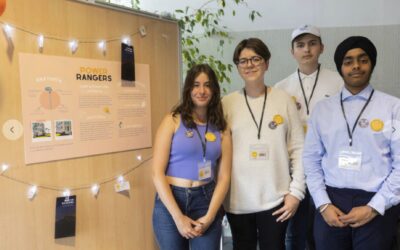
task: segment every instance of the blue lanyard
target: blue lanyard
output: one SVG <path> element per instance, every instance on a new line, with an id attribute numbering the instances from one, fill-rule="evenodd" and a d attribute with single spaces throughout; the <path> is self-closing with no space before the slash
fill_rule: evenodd
<path id="1" fill-rule="evenodd" d="M 207 160 L 206 159 L 206 150 L 207 140 L 205 135 L 207 134 L 208 130 L 208 126 L 209 124 L 207 120 L 206 130 L 205 131 L 204 138 L 204 142 L 203 140 L 198 129 L 197 125 L 196 123 L 195 129 L 200 140 L 202 146 L 203 154 L 203 161 Z"/>

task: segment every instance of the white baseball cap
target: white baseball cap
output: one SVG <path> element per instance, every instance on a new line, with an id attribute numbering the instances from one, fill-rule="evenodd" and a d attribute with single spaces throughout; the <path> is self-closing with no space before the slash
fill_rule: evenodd
<path id="1" fill-rule="evenodd" d="M 318 37 L 321 37 L 320 31 L 317 27 L 310 25 L 303 25 L 293 30 L 291 37 L 292 39 L 292 41 L 299 36 L 303 34 L 310 34 L 314 35 Z"/>

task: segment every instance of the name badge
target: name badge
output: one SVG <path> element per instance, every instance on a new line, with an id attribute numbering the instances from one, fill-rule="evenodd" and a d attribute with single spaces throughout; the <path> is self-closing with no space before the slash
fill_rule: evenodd
<path id="1" fill-rule="evenodd" d="M 198 163 L 198 180 L 205 180 L 211 178 L 212 174 L 211 161 L 209 160 L 201 162 Z"/>
<path id="2" fill-rule="evenodd" d="M 342 169 L 353 170 L 359 171 L 361 169 L 362 157 L 362 152 L 354 150 L 348 149 L 344 149 L 339 152 L 338 167 Z"/>
<path id="3" fill-rule="evenodd" d="M 268 149 L 266 144 L 251 144 L 249 148 L 249 159 L 252 160 L 267 160 L 268 158 Z"/>

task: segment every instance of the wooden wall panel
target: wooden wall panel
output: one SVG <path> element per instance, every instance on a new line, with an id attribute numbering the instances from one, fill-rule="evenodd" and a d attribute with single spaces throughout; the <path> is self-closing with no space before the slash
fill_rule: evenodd
<path id="1" fill-rule="evenodd" d="M 23 138 L 13 141 L 8 140 L 0 133 L 0 163 L 5 162 L 10 164 L 11 168 L 0 179 L 0 250 L 50 250 L 73 249 L 91 250 L 156 249 L 151 224 L 154 190 L 151 180 L 151 161 L 152 149 L 146 149 L 114 153 L 29 165 L 24 165 Z M 8 0 L 5 13 L 0 17 L 0 21 L 37 33 L 68 39 L 73 38 L 86 40 L 114 38 L 127 34 L 137 33 L 140 25 L 145 25 L 148 36 L 142 37 L 135 35 L 131 37 L 135 50 L 136 62 L 150 65 L 152 132 L 153 136 L 162 118 L 179 99 L 179 40 L 178 27 L 176 22 L 153 18 L 76 1 L 60 0 Z M 9 119 L 16 119 L 22 122 L 18 53 L 38 53 L 36 36 L 14 29 L 11 47 L 3 32 L 0 33 L 0 126 Z M 76 187 L 115 177 L 136 165 L 136 169 L 125 176 L 132 186 L 128 195 L 114 193 L 114 181 L 102 185 L 98 197 L 94 198 L 88 189 L 73 191 L 77 196 L 77 237 L 54 241 L 55 199 L 61 195 L 59 191 L 39 189 L 37 196 L 31 201 L 25 197 L 29 185 L 17 181 L 55 187 Z M 69 51 L 67 43 L 63 41 L 45 40 L 44 55 L 54 55 L 116 61 L 120 61 L 120 40 L 107 44 L 107 52 L 104 56 L 97 48 L 97 44 L 80 44 L 77 52 L 73 56 Z M 136 158 L 140 153 L 145 161 L 142 165 Z"/>

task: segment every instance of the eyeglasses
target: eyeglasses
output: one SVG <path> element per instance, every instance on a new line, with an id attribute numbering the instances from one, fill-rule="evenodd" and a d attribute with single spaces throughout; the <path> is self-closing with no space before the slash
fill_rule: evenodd
<path id="1" fill-rule="evenodd" d="M 263 58 L 259 56 L 254 56 L 250 58 L 240 58 L 236 63 L 238 67 L 243 68 L 247 67 L 248 65 L 249 60 L 253 66 L 258 66 L 263 62 Z"/>

